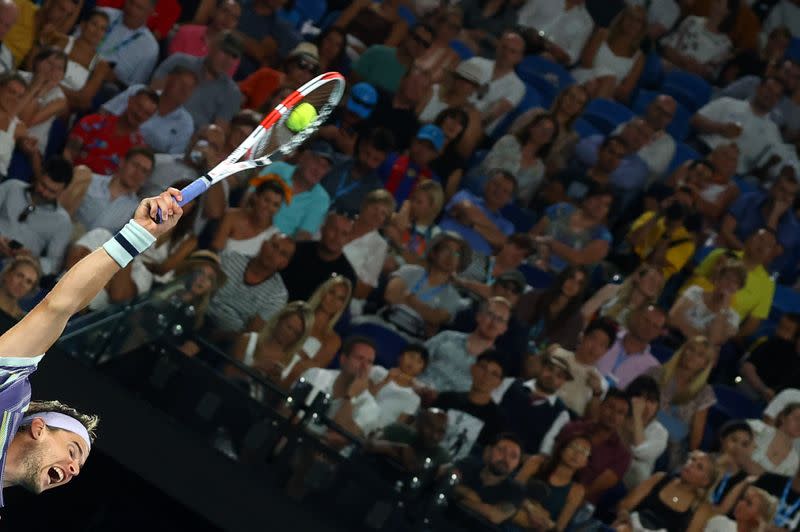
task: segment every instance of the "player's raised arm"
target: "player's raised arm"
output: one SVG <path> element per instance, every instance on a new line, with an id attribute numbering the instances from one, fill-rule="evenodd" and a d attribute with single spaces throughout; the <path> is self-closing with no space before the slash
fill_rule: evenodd
<path id="1" fill-rule="evenodd" d="M 61 279 L 46 297 L 26 316 L 12 328 L 0 337 L 0 357 L 32 357 L 41 355 L 54 344 L 63 331 L 69 318 L 88 304 L 104 287 L 114 274 L 129 263 L 134 257 L 147 249 L 158 237 L 174 227 L 183 211 L 172 198 L 181 199 L 180 191 L 172 187 L 157 197 L 144 199 L 139 205 L 132 220 L 116 235 L 105 244 L 73 266 Z M 166 214 L 161 225 L 153 221 L 159 209 Z"/>

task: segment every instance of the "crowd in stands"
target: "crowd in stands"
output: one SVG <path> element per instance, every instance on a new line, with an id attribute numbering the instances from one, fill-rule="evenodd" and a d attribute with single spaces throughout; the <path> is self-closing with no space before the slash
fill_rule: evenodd
<path id="1" fill-rule="evenodd" d="M 284 391 L 302 380 L 331 399 L 327 415 L 362 442 L 364 450 L 412 471 L 453 464 L 459 478 L 452 510 L 472 524 L 506 530 L 798 531 L 800 521 L 800 240 L 800 0 L 328 0 L 0 0 L 0 310 L 17 319 L 43 296 L 63 271 L 104 242 L 128 221 L 140 198 L 189 183 L 224 159 L 289 92 L 324 71 L 341 71 L 349 83 L 341 105 L 294 156 L 223 181 L 186 206 L 180 224 L 113 278 L 87 310 L 92 313 L 154 296 L 194 307 L 197 315 L 179 347 L 187 356 L 203 359 L 203 338 Z M 298 499 L 321 489 L 314 453 L 299 454 L 286 491 Z M 331 429 L 314 435 L 346 456 L 352 443 Z M 231 381 L 242 378 L 234 366 L 218 368 Z"/>

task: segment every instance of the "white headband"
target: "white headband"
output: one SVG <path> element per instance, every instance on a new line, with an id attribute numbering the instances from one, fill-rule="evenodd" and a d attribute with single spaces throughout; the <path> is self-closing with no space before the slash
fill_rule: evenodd
<path id="1" fill-rule="evenodd" d="M 47 426 L 61 429 L 69 431 L 81 437 L 85 442 L 89 451 L 91 448 L 91 440 L 88 431 L 82 423 L 73 417 L 57 412 L 40 412 L 24 417 L 20 423 L 20 426 L 30 425 L 35 418 L 41 418 Z"/>

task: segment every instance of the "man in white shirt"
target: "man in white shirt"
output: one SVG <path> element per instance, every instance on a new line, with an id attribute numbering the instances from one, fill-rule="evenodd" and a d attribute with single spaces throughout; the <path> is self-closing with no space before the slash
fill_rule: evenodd
<path id="1" fill-rule="evenodd" d="M 520 26 L 534 29 L 534 41 L 545 53 L 564 66 L 569 66 L 577 62 L 584 47 L 594 29 L 594 22 L 585 5 L 585 0 L 527 0 L 526 4 L 519 10 L 518 22 Z"/>
<path id="2" fill-rule="evenodd" d="M 780 26 L 784 26 L 788 28 L 793 37 L 800 37 L 800 0 L 780 0 L 771 10 L 762 24 L 762 31 L 759 38 L 762 45 L 765 43 L 772 30 Z"/>
<path id="3" fill-rule="evenodd" d="M 469 59 L 466 63 L 478 65 L 484 72 L 483 79 L 489 79 L 486 93 L 481 97 L 474 95 L 470 98 L 481 113 L 486 134 L 490 135 L 506 115 L 520 103 L 525 94 L 525 85 L 517 75 L 514 68 L 522 61 L 525 53 L 525 42 L 522 36 L 515 31 L 506 31 L 498 42 L 497 51 L 495 60 L 478 57 Z"/>
<path id="4" fill-rule="evenodd" d="M 681 14 L 681 8 L 675 0 L 660 0 L 656 1 L 644 0 L 627 0 L 628 5 L 645 7 L 647 9 L 648 31 L 648 35 L 653 41 L 657 40 L 671 29 L 675 25 Z"/>
<path id="5" fill-rule="evenodd" d="M 666 129 L 672 121 L 676 112 L 677 104 L 672 96 L 663 94 L 656 97 L 648 106 L 643 118 L 652 128 L 654 133 L 649 142 L 642 147 L 638 152 L 639 157 L 646 163 L 650 171 L 649 183 L 656 181 L 664 175 L 675 154 L 676 148 L 676 142 Z"/>
<path id="6" fill-rule="evenodd" d="M 126 0 L 122 11 L 111 8 L 100 8 L 109 15 L 109 25 L 106 35 L 97 50 L 101 58 L 113 65 L 113 80 L 125 86 L 137 83 L 147 83 L 158 59 L 159 49 L 158 43 L 146 25 L 147 21 L 155 6 L 155 0 Z"/>
<path id="7" fill-rule="evenodd" d="M 10 50 L 2 41 L 9 30 L 16 22 L 19 15 L 19 9 L 13 0 L 0 0 L 0 73 L 15 71 L 15 65 L 13 56 Z"/>
<path id="8" fill-rule="evenodd" d="M 726 97 L 714 100 L 703 107 L 692 117 L 691 124 L 699 134 L 699 138 L 710 150 L 723 143 L 733 141 L 739 146 L 741 154 L 737 171 L 743 174 L 763 164 L 772 146 L 782 142 L 780 133 L 776 124 L 770 119 L 769 114 L 780 100 L 784 92 L 784 88 L 781 82 L 775 78 L 769 77 L 760 84 L 753 98 L 747 102 Z"/>

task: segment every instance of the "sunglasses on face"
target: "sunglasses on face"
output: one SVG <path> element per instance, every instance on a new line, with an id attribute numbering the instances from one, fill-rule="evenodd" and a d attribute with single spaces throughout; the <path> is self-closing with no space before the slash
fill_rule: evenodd
<path id="1" fill-rule="evenodd" d="M 423 37 L 416 33 L 412 33 L 411 36 L 418 44 L 427 49 L 428 48 L 432 45 L 432 42 L 427 40 Z"/>

